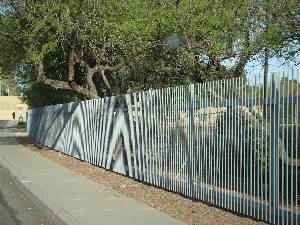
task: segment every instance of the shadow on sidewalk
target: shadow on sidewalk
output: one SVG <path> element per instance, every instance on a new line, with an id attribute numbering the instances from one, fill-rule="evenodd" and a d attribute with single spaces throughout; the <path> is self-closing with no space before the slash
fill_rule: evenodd
<path id="1" fill-rule="evenodd" d="M 2 205 L 4 208 L 4 212 L 7 212 L 9 218 L 4 221 L 0 222 L 0 224 L 14 225 L 23 225 L 23 224 L 17 217 L 18 212 L 14 209 L 9 206 L 8 202 L 5 198 L 1 190 L 0 191 L 0 206 Z M 0 218 L 4 219 L 3 218 L 0 213 Z M 13 224 L 10 223 L 13 222 Z M 9 224 L 8 223 L 9 221 Z"/>

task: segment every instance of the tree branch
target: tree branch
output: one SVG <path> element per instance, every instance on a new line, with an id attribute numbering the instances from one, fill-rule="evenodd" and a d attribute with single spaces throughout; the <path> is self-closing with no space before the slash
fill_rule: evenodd
<path id="1" fill-rule="evenodd" d="M 71 83 L 63 81 L 57 80 L 53 80 L 46 77 L 44 73 L 44 66 L 42 61 L 40 61 L 34 64 L 37 70 L 38 75 L 37 77 L 37 81 L 50 86 L 55 89 L 59 89 L 68 90 L 74 91 L 82 94 L 87 97 L 92 98 L 99 98 L 98 94 L 84 87 L 73 82 Z"/>
<path id="2" fill-rule="evenodd" d="M 111 86 L 105 74 L 105 71 L 103 70 L 101 70 L 100 73 L 106 87 L 112 92 L 113 91 Z"/>

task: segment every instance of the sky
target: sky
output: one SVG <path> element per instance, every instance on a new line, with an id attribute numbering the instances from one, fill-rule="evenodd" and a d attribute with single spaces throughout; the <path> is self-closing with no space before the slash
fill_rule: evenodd
<path id="1" fill-rule="evenodd" d="M 295 61 L 286 61 L 286 60 L 274 57 L 269 60 L 269 79 L 271 78 L 271 74 L 279 75 L 280 77 L 285 76 L 290 78 L 288 79 L 297 79 L 300 83 L 300 56 L 298 56 Z M 245 69 L 247 73 L 247 79 L 250 83 L 254 83 L 258 82 L 259 83 L 263 82 L 263 71 L 264 73 L 263 65 L 263 61 L 259 59 L 253 59 L 252 61 L 248 62 L 245 68 Z M 293 70 L 294 74 L 292 76 L 292 72 Z"/>
<path id="2" fill-rule="evenodd" d="M 300 58 L 299 56 L 297 59 L 298 63 L 297 65 L 297 62 L 285 61 L 284 59 L 276 58 L 271 58 L 269 62 L 269 73 L 278 73 L 282 74 L 284 72 L 288 72 L 288 71 L 300 69 L 300 64 L 299 66 Z M 261 60 L 257 59 L 255 59 L 247 64 L 246 69 L 248 73 L 258 74 L 263 73 L 263 63 Z"/>

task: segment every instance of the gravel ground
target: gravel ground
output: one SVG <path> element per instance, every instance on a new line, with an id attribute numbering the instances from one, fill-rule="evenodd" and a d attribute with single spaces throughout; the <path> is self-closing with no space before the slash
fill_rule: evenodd
<path id="1" fill-rule="evenodd" d="M 31 150 L 65 167 L 70 169 L 75 173 L 86 177 L 96 182 L 111 188 L 124 195 L 155 208 L 177 219 L 190 225 L 214 225 L 218 224 L 229 225 L 243 225 L 266 224 L 266 223 L 246 218 L 200 202 L 196 202 L 176 194 L 152 186 L 146 185 L 118 174 L 76 159 L 45 147 L 29 139 L 24 132 L 17 132 L 17 137 L 20 142 Z"/>

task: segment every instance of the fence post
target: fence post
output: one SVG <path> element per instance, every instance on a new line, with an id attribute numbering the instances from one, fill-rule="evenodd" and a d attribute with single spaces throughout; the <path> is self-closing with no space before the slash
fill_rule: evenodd
<path id="1" fill-rule="evenodd" d="M 190 197 L 193 197 L 194 193 L 193 176 L 193 168 L 194 148 L 194 85 L 192 84 L 188 86 L 188 100 L 189 108 L 188 106 L 189 112 L 188 119 L 189 117 L 188 124 L 188 147 L 187 151 L 188 155 L 187 155 L 188 175 L 188 182 L 189 188 L 188 192 Z"/>
<path id="2" fill-rule="evenodd" d="M 278 127 L 279 120 L 278 122 L 279 116 L 279 89 L 280 77 L 276 75 L 272 74 L 272 89 L 271 94 L 272 98 L 271 107 L 271 131 L 270 138 L 271 142 L 270 155 L 270 192 L 271 196 L 270 200 L 271 212 L 271 224 L 273 225 L 278 224 L 277 222 L 278 214 L 277 216 L 278 206 L 279 191 L 278 188 L 278 175 L 279 177 L 278 170 L 278 149 L 279 151 L 278 145 L 279 125 Z"/>

